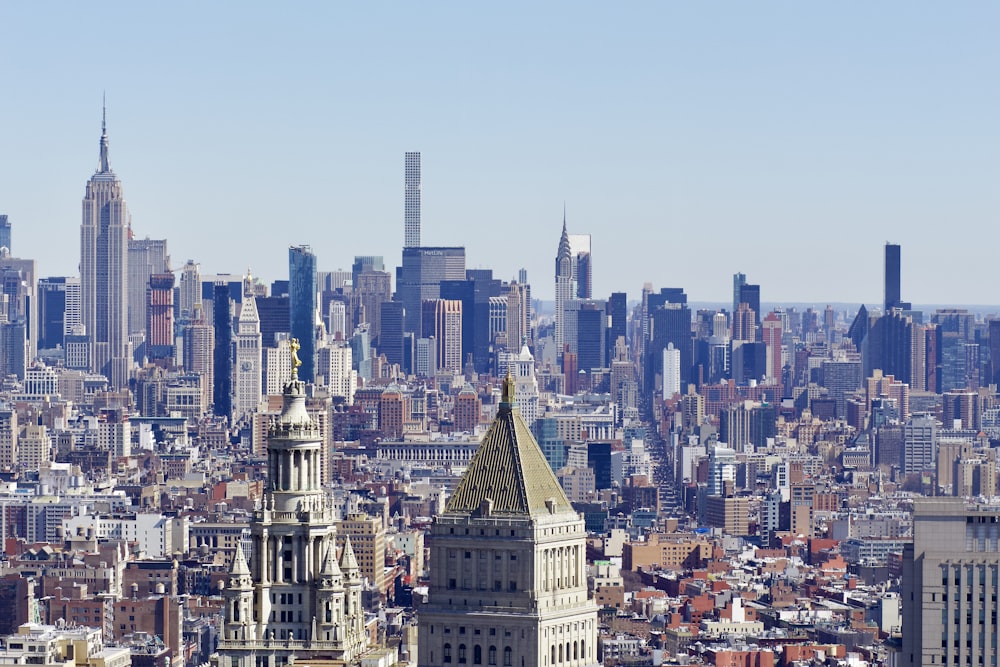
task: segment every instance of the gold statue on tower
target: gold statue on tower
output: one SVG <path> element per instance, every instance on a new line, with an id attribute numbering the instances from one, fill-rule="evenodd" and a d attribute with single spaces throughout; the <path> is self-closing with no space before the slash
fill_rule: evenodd
<path id="1" fill-rule="evenodd" d="M 292 374 L 291 378 L 293 382 L 298 380 L 298 368 L 303 364 L 297 353 L 300 348 L 300 345 L 297 338 L 292 338 L 290 343 L 292 370 Z"/>

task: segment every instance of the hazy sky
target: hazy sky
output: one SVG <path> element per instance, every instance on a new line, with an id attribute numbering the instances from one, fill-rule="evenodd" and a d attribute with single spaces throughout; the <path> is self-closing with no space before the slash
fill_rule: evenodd
<path id="1" fill-rule="evenodd" d="M 506 280 L 525 266 L 535 295 L 552 299 L 552 275 L 565 201 L 570 232 L 593 234 L 595 297 L 622 290 L 637 298 L 643 283 L 684 287 L 693 300 L 729 300 L 734 271 L 761 285 L 763 301 L 881 302 L 882 245 L 888 240 L 903 244 L 903 298 L 914 302 L 997 304 L 1000 184 L 1000 4 L 907 2 L 843 3 L 326 2 L 0 3 L 0 212 L 11 215 L 15 256 L 37 258 L 41 275 L 75 274 L 79 259 L 80 200 L 97 163 L 102 91 L 107 91 L 111 165 L 122 180 L 137 237 L 167 238 L 175 267 L 195 258 L 204 273 L 253 271 L 268 281 L 287 276 L 287 245 L 312 244 L 322 270 L 349 268 L 354 254 L 384 255 L 387 265 L 398 265 L 403 237 L 403 153 L 418 149 L 423 155 L 423 244 L 466 246 L 468 266 L 490 268 Z"/>

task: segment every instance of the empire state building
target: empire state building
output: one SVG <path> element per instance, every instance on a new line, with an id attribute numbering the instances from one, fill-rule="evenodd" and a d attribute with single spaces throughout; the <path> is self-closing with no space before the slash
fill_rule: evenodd
<path id="1" fill-rule="evenodd" d="M 128 336 L 128 303 L 127 270 L 130 217 L 123 195 L 121 182 L 110 167 L 106 123 L 103 119 L 98 169 L 88 182 L 82 204 L 81 253 L 80 270 L 81 276 L 82 321 L 90 340 L 90 369 L 107 377 L 113 388 L 119 389 L 127 385 L 130 358 Z"/>

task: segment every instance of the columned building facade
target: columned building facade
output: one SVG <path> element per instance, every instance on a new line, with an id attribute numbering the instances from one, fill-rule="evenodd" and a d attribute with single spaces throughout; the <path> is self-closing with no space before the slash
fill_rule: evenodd
<path id="1" fill-rule="evenodd" d="M 294 378 L 284 386 L 282 412 L 268 425 L 268 487 L 261 505 L 255 511 L 250 525 L 251 545 L 236 550 L 224 595 L 225 605 L 223 631 L 213 663 L 219 667 L 279 667 L 297 662 L 324 661 L 354 664 L 367 649 L 362 602 L 362 577 L 350 540 L 346 538 L 338 559 L 334 504 L 321 488 L 321 436 L 319 426 L 306 410 L 305 383 Z"/>
<path id="2" fill-rule="evenodd" d="M 436 517 L 431 529 L 431 576 L 427 603 L 419 609 L 418 666 L 464 665 L 501 665 L 506 667 L 597 666 L 597 609 L 587 592 L 584 522 L 571 505 L 515 404 L 515 380 L 509 372 L 504 382 L 499 412 L 443 513 Z"/>

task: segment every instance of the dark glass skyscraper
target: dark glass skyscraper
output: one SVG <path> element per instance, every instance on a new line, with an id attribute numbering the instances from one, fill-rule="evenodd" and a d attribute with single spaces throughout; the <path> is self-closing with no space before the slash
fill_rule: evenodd
<path id="1" fill-rule="evenodd" d="M 215 285 L 213 298 L 214 347 L 213 358 L 213 415 L 231 417 L 232 405 L 233 336 L 231 299 L 228 285 L 224 284 Z"/>
<path id="2" fill-rule="evenodd" d="M 894 307 L 900 307 L 901 301 L 901 292 L 900 273 L 901 269 L 900 246 L 895 244 L 886 243 L 885 248 L 884 273 L 884 307 L 886 311 Z"/>
<path id="3" fill-rule="evenodd" d="M 6 248 L 11 251 L 11 224 L 6 214 L 0 216 L 0 247 Z"/>
<path id="4" fill-rule="evenodd" d="M 309 246 L 294 246 L 289 248 L 289 292 L 290 330 L 292 337 L 298 339 L 300 347 L 298 354 L 302 364 L 298 371 L 298 378 L 306 382 L 314 382 L 315 362 L 315 327 L 317 307 L 317 271 L 316 258 Z"/>

